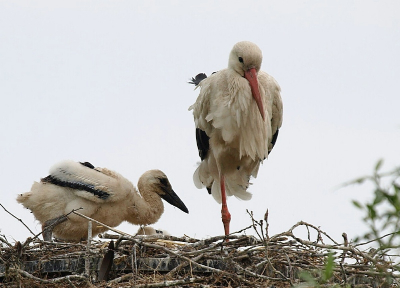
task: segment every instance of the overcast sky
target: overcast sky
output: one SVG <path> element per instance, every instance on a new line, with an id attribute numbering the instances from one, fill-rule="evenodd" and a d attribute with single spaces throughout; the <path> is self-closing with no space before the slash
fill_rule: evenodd
<path id="1" fill-rule="evenodd" d="M 223 234 L 219 205 L 203 190 L 196 189 L 192 181 L 192 175 L 199 160 L 195 139 L 193 116 L 187 109 L 195 101 L 198 94 L 186 81 L 199 72 L 210 73 L 227 67 L 229 51 L 237 41 L 248 40 L 256 43 L 263 52 L 262 69 L 275 77 L 281 87 L 284 106 L 284 120 L 276 146 L 250 188 L 254 198 L 247 202 L 230 197 L 228 203 L 232 216 L 231 231 L 236 231 L 252 224 L 245 210 L 254 211 L 255 219 L 261 219 L 268 207 L 271 235 L 285 231 L 300 220 L 316 225 L 340 242 L 343 231 L 353 238 L 365 231 L 361 213 L 352 206 L 351 198 L 364 202 L 373 195 L 369 186 L 337 188 L 343 183 L 371 172 L 378 158 L 385 159 L 384 169 L 388 170 L 400 164 L 400 1 L 392 1 L 90 1 L 0 1 L 0 148 L 0 178 L 3 184 L 0 193 L 0 203 L 37 233 L 42 228 L 29 212 L 15 201 L 17 194 L 29 191 L 33 182 L 45 177 L 53 164 L 64 159 L 90 162 L 96 166 L 109 168 L 122 174 L 135 184 L 142 173 L 149 169 L 158 168 L 166 173 L 174 189 L 190 210 L 188 215 L 167 203 L 164 215 L 154 227 L 164 229 L 176 236 L 206 237 Z M 21 224 L 0 208 L 0 232 L 8 238 L 22 241 L 31 234 Z M 136 233 L 137 227 L 126 223 L 118 228 L 128 233 Z"/>

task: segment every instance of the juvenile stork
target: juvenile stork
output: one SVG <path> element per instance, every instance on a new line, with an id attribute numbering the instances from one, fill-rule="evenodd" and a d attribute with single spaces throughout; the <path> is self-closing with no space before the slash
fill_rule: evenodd
<path id="1" fill-rule="evenodd" d="M 96 168 L 88 162 L 81 163 L 68 160 L 54 165 L 50 170 L 50 175 L 33 184 L 31 191 L 18 196 L 17 201 L 27 208 L 31 210 L 37 220 L 41 222 L 43 231 L 43 236 L 46 241 L 51 241 L 52 231 L 56 237 L 61 239 L 78 241 L 87 238 L 88 221 L 75 214 L 65 215 L 75 209 L 84 208 L 78 211 L 84 215 L 90 217 L 111 227 L 115 227 L 125 220 L 136 225 L 146 225 L 155 223 L 163 213 L 164 207 L 161 198 L 188 214 L 188 209 L 174 191 L 166 175 L 161 170 L 151 170 L 144 173 L 138 181 L 138 191 L 131 182 L 118 173 L 105 168 Z M 109 229 L 95 223 L 91 231 L 94 236 Z"/>
<path id="2" fill-rule="evenodd" d="M 222 203 L 222 220 L 226 236 L 229 234 L 229 225 L 231 218 L 226 201 L 226 195 L 236 197 L 245 200 L 251 199 L 251 195 L 247 190 L 251 176 L 257 177 L 259 166 L 262 161 L 267 158 L 274 146 L 278 136 L 278 131 L 282 124 L 282 103 L 279 86 L 275 79 L 267 73 L 260 70 L 262 59 L 262 53 L 258 46 L 248 41 L 243 41 L 234 45 L 229 57 L 228 68 L 219 71 L 208 77 L 203 73 L 199 74 L 189 82 L 201 88 L 200 93 L 195 103 L 188 108 L 193 111 L 196 130 L 196 140 L 201 162 L 194 174 L 193 178 L 195 186 L 199 189 L 205 187 L 218 203 Z"/>

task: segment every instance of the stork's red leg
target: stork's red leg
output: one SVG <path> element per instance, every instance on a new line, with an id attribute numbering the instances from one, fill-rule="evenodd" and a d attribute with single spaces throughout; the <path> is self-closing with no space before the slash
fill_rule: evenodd
<path id="1" fill-rule="evenodd" d="M 224 227 L 225 232 L 225 236 L 229 235 L 229 225 L 231 220 L 231 216 L 228 209 L 226 200 L 225 183 L 224 175 L 221 175 L 220 180 L 221 189 L 222 203 L 222 207 L 221 212 L 222 216 L 222 220 Z"/>

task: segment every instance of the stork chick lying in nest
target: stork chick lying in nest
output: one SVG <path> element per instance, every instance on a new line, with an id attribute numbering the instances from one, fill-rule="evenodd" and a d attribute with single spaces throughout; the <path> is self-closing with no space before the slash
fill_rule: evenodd
<path id="1" fill-rule="evenodd" d="M 136 189 L 131 182 L 116 172 L 103 168 L 95 167 L 87 162 L 76 162 L 67 160 L 54 165 L 50 170 L 50 175 L 33 184 L 30 192 L 18 195 L 17 201 L 27 208 L 31 210 L 37 220 L 41 222 L 43 231 L 43 237 L 45 241 L 50 241 L 53 233 L 58 239 L 78 241 L 88 237 L 88 220 L 73 213 L 67 216 L 72 210 L 81 208 L 80 213 L 103 223 L 111 227 L 115 227 L 125 220 L 136 225 L 148 225 L 157 222 L 164 210 L 162 199 L 175 206 L 184 212 L 189 213 L 185 205 L 173 190 L 166 175 L 161 170 L 150 170 L 144 173 L 140 178 Z M 95 223 L 92 229 L 92 235 L 94 236 L 109 229 Z"/>

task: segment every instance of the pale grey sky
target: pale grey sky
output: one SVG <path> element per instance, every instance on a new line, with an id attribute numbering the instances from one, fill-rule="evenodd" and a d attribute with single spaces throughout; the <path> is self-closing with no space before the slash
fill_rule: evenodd
<path id="1" fill-rule="evenodd" d="M 344 231 L 352 238 L 365 231 L 360 214 L 351 204 L 351 199 L 365 200 L 372 195 L 369 187 L 353 187 L 335 190 L 341 183 L 369 173 L 378 159 L 385 158 L 385 168 L 389 169 L 400 163 L 400 84 L 400 1 L 195 1 L 0 1 L 0 121 L 1 125 L 0 178 L 3 184 L 0 193 L 0 203 L 22 220 L 36 232 L 40 232 L 40 226 L 29 212 L 15 201 L 16 195 L 29 190 L 33 182 L 45 177 L 53 164 L 64 159 L 92 162 L 95 166 L 106 167 L 119 172 L 136 184 L 142 172 L 157 167 L 165 172 L 174 188 L 191 212 L 187 215 L 167 204 L 165 213 L 155 227 L 164 229 L 177 236 L 203 237 L 223 234 L 219 205 L 203 190 L 197 190 L 191 180 L 198 160 L 193 119 L 188 109 L 199 93 L 186 83 L 189 78 L 200 72 L 210 73 L 226 67 L 230 50 L 237 41 L 247 40 L 257 43 L 264 55 L 262 69 L 274 76 L 281 86 L 284 106 L 284 120 L 277 144 L 250 189 L 254 199 L 246 202 L 229 197 L 228 204 L 232 215 L 231 232 L 252 224 L 245 209 L 254 210 L 255 217 L 260 220 L 268 207 L 271 234 L 283 232 L 300 220 L 319 226 L 338 241 Z M 23 240 L 30 234 L 19 222 L 0 209 L 0 232 L 10 239 Z M 138 227 L 124 223 L 119 229 L 133 234 Z"/>

